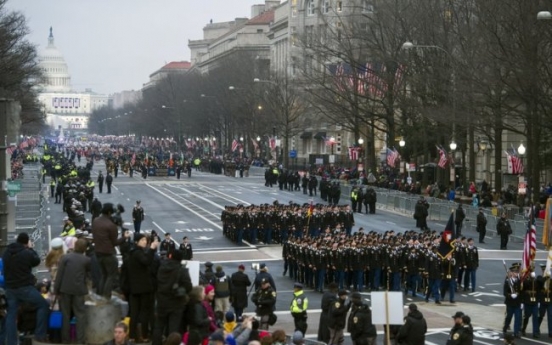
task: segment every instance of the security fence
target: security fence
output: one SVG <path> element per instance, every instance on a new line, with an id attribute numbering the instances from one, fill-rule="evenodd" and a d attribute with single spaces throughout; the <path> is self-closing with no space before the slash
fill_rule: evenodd
<path id="1" fill-rule="evenodd" d="M 487 234 L 491 236 L 496 236 L 496 225 L 501 214 L 505 213 L 510 222 L 513 232 L 511 236 L 515 238 L 523 239 L 527 229 L 528 222 L 525 216 L 517 206 L 511 205 L 501 207 L 485 208 L 483 211 L 487 219 Z M 377 202 L 380 207 L 410 216 L 413 216 L 415 206 L 420 196 L 394 190 L 375 188 L 378 197 Z M 432 197 L 425 197 L 430 206 L 428 219 L 441 222 L 447 222 L 451 213 L 458 207 L 458 203 Z M 466 203 L 464 209 L 466 216 L 464 223 L 464 227 L 469 227 L 475 230 L 476 226 L 476 218 L 479 211 L 479 207 L 474 207 Z M 542 235 L 542 221 L 537 221 L 537 239 Z"/>

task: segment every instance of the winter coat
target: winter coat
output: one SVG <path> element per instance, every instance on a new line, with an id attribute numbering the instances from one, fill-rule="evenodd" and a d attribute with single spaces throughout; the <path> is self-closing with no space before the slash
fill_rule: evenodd
<path id="1" fill-rule="evenodd" d="M 166 259 L 167 260 L 162 260 L 157 273 L 157 307 L 158 313 L 161 311 L 167 314 L 179 310 L 184 310 L 186 305 L 187 299 L 186 297 L 179 297 L 175 296 L 175 292 L 172 286 L 176 283 L 185 289 L 188 294 L 192 288 L 191 278 L 187 268 L 183 267 L 178 261 Z"/>
<path id="2" fill-rule="evenodd" d="M 405 324 L 401 327 L 397 336 L 398 342 L 402 344 L 411 345 L 425 345 L 425 335 L 427 331 L 427 326 L 426 321 L 420 311 L 415 310 L 409 312 L 405 319 Z"/>
<path id="3" fill-rule="evenodd" d="M 330 333 L 328 328 L 329 316 L 329 312 L 330 308 L 334 303 L 336 301 L 337 297 L 336 293 L 331 292 L 327 290 L 322 297 L 321 306 L 322 311 L 320 316 L 317 340 L 325 343 L 329 343 L 330 337 Z"/>
<path id="4" fill-rule="evenodd" d="M 83 254 L 72 252 L 62 256 L 59 262 L 54 286 L 56 295 L 62 294 L 78 296 L 88 295 L 88 289 L 86 283 L 86 279 L 87 275 L 90 271 L 91 265 L 91 259 Z"/>
<path id="5" fill-rule="evenodd" d="M 231 278 L 232 292 L 232 306 L 235 308 L 242 308 L 244 309 L 248 307 L 248 297 L 247 295 L 248 289 L 251 285 L 251 282 L 247 274 L 241 271 L 239 271 L 232 274 Z"/>
<path id="6" fill-rule="evenodd" d="M 209 327 L 211 323 L 207 311 L 204 307 L 201 301 L 193 301 L 187 306 L 186 313 L 186 319 L 188 323 L 189 333 L 197 333 L 200 339 L 204 339 L 208 337 L 210 333 Z"/>
<path id="7" fill-rule="evenodd" d="M 139 247 L 134 247 L 131 252 L 129 258 L 128 277 L 129 285 L 131 294 L 135 294 L 150 293 L 154 291 L 151 274 L 151 268 L 154 258 L 154 251 L 149 248 L 143 249 Z"/>
<path id="8" fill-rule="evenodd" d="M 214 283 L 215 291 L 215 298 L 223 298 L 230 297 L 232 289 L 230 277 L 226 275 L 224 271 L 220 271 L 215 273 L 215 279 Z"/>
<path id="9" fill-rule="evenodd" d="M 377 331 L 375 326 L 372 322 L 372 314 L 370 309 L 368 305 L 362 303 L 359 305 L 353 304 L 348 320 L 347 329 L 356 345 L 364 345 L 368 344 L 368 338 L 375 338 L 377 335 Z"/>
<path id="10" fill-rule="evenodd" d="M 3 257 L 5 284 L 6 288 L 11 289 L 15 289 L 28 286 L 34 286 L 36 279 L 32 272 L 32 268 L 38 266 L 41 261 L 37 253 L 32 249 L 27 247 L 22 244 L 16 242 L 9 244 Z"/>

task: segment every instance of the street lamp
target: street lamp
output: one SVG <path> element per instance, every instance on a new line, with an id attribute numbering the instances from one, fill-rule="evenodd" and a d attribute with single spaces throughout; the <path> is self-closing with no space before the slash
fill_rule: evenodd
<path id="1" fill-rule="evenodd" d="M 518 148 L 518 152 L 520 155 L 524 155 L 526 153 L 526 149 L 524 145 L 522 144 L 524 143 L 521 143 Z"/>
<path id="2" fill-rule="evenodd" d="M 449 145 L 449 148 L 453 151 L 455 151 L 457 148 L 457 143 L 453 140 L 452 140 Z"/>
<path id="3" fill-rule="evenodd" d="M 539 11 L 537 15 L 537 20 L 552 20 L 552 13 L 549 11 Z"/>
<path id="4" fill-rule="evenodd" d="M 331 153 L 332 157 L 334 155 L 334 151 L 335 139 L 332 135 L 329 140 L 329 143 L 331 147 Z"/>
<path id="5" fill-rule="evenodd" d="M 402 149 L 405 145 L 406 144 L 404 139 L 401 139 L 399 142 L 399 145 Z"/>

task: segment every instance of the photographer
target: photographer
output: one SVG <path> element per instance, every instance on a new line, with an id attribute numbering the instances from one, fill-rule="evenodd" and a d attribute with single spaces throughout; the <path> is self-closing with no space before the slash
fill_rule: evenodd
<path id="1" fill-rule="evenodd" d="M 117 217 L 112 217 L 115 211 L 112 203 L 105 203 L 102 207 L 102 211 L 100 217 L 96 218 L 92 225 L 92 231 L 96 254 L 100 267 L 102 275 L 100 283 L 98 287 L 98 294 L 104 296 L 107 300 L 111 300 L 111 295 L 117 274 L 118 264 L 115 247 L 123 243 L 130 236 L 128 230 L 123 232 L 123 237 L 118 239 L 118 233 L 117 224 L 122 224 L 122 219 L 120 222 L 120 211 Z"/>

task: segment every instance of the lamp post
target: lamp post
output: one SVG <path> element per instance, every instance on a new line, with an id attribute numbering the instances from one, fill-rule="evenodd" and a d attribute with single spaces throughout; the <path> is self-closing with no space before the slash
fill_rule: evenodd
<path id="1" fill-rule="evenodd" d="M 363 165 L 363 170 L 365 166 L 364 163 L 364 150 L 363 148 L 364 140 L 363 138 L 359 138 L 358 141 L 358 145 L 360 149 L 359 156 L 359 162 L 362 162 L 364 166 Z"/>
<path id="2" fill-rule="evenodd" d="M 527 195 L 527 199 L 530 203 L 531 201 L 531 191 L 530 187 L 529 178 L 525 182 L 525 177 L 524 175 L 530 176 L 531 175 L 525 173 L 525 171 L 518 171 L 519 177 L 519 181 L 520 187 L 518 191 L 519 194 L 523 194 L 524 191 L 522 189 L 521 184 L 525 184 L 525 194 Z M 520 162 L 522 167 L 524 167 L 524 163 L 523 159 L 525 155 L 526 151 L 526 149 L 522 142 L 519 146 L 517 150 L 517 151 L 520 157 L 519 156 Z"/>
<path id="3" fill-rule="evenodd" d="M 277 147 L 275 146 L 275 153 L 276 167 L 278 167 L 278 151 Z M 275 144 L 276 145 L 276 128 L 274 125 L 272 129 L 273 131 L 273 139 Z"/>
<path id="4" fill-rule="evenodd" d="M 261 137 L 259 136 L 256 137 L 258 151 L 257 156 L 259 158 L 263 157 L 262 156 L 262 152 L 260 144 Z"/>
<path id="5" fill-rule="evenodd" d="M 456 175 L 455 166 L 454 162 L 451 162 L 449 171 L 450 177 L 449 179 L 451 184 L 452 184 L 452 188 L 456 189 Z M 453 159 L 455 155 L 455 151 L 457 148 L 457 144 L 453 138 L 449 145 L 451 151 Z"/>
<path id="6" fill-rule="evenodd" d="M 552 13 L 549 11 L 541 11 L 537 13 L 537 20 L 552 20 Z"/>
<path id="7" fill-rule="evenodd" d="M 404 148 L 406 144 L 406 143 L 403 137 L 399 141 L 400 152 L 403 156 L 404 154 Z M 400 164 L 404 167 L 404 172 L 402 173 L 406 173 L 408 170 L 406 165 L 407 163 L 406 159 L 403 159 L 401 155 L 401 164 L 403 160 L 404 161 L 404 165 Z"/>

